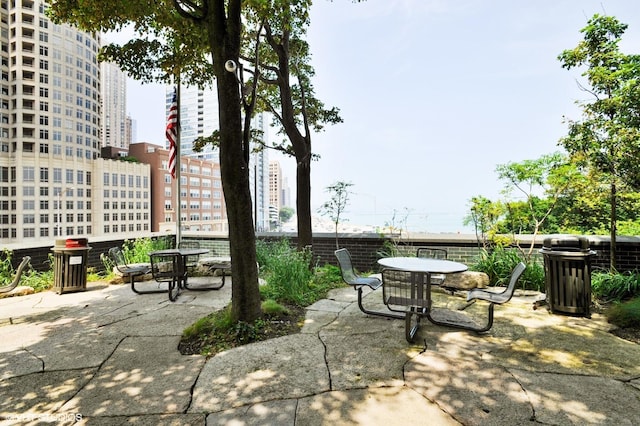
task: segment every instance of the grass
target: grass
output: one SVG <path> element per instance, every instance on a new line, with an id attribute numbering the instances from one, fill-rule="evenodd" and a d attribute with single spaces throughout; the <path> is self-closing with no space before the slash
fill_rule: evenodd
<path id="1" fill-rule="evenodd" d="M 230 305 L 223 309 L 200 319 L 184 330 L 180 344 L 179 349 L 182 354 L 198 354 L 206 356 L 212 356 L 223 351 L 250 343 L 274 338 L 292 334 L 299 332 L 302 327 L 305 316 L 304 308 L 293 305 L 288 306 L 282 305 L 270 299 L 262 302 L 262 316 L 251 324 L 244 322 L 234 322 L 231 317 Z"/>
<path id="2" fill-rule="evenodd" d="M 489 276 L 489 281 L 492 285 L 507 286 L 513 270 L 519 262 L 523 261 L 517 250 L 508 249 L 501 246 L 497 246 L 490 251 L 483 250 L 476 263 L 471 266 L 471 270 L 483 272 Z M 544 291 L 544 268 L 539 264 L 535 262 L 529 262 L 519 281 L 519 285 L 522 289 L 526 289 L 538 291 Z"/>
<path id="3" fill-rule="evenodd" d="M 594 271 L 591 277 L 593 294 L 598 298 L 604 301 L 617 301 L 626 300 L 635 297 L 640 297 L 640 272 L 634 271 L 621 273 L 604 271 Z"/>
<path id="4" fill-rule="evenodd" d="M 257 246 L 257 258 L 261 266 L 260 274 L 267 284 L 260 286 L 262 316 L 252 324 L 232 321 L 229 307 L 200 319 L 184 330 L 180 345 L 180 351 L 184 354 L 199 354 L 210 356 L 222 351 L 245 344 L 290 334 L 297 332 L 301 329 L 305 315 L 305 307 L 326 297 L 331 289 L 344 286 L 339 268 L 331 265 L 320 267 L 310 267 L 312 255 L 309 250 L 297 251 L 286 240 L 270 244 L 259 242 Z"/>
<path id="5" fill-rule="evenodd" d="M 606 316 L 609 322 L 621 328 L 640 328 L 640 298 L 635 298 L 625 302 L 616 303 L 606 311 Z"/>

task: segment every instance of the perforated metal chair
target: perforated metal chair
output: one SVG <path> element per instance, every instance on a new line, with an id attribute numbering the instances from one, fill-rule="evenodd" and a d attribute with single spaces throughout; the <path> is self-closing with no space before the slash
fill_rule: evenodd
<path id="1" fill-rule="evenodd" d="M 494 314 L 494 306 L 497 304 L 503 304 L 508 302 L 512 298 L 518 281 L 521 277 L 527 266 L 521 261 L 513 270 L 507 288 L 500 292 L 496 292 L 486 289 L 476 288 L 469 291 L 467 295 L 467 302 L 472 302 L 476 300 L 481 300 L 489 302 L 488 311 L 488 320 L 485 326 L 478 329 L 473 329 L 473 331 L 482 332 L 487 331 L 492 327 Z"/>
<path id="2" fill-rule="evenodd" d="M 183 261 L 182 256 L 178 253 L 150 253 L 151 267 L 151 271 L 153 279 L 160 283 L 165 281 L 168 285 L 168 293 L 170 301 L 175 301 L 180 293 L 187 272 L 183 266 Z"/>
<path id="3" fill-rule="evenodd" d="M 181 241 L 177 244 L 179 249 L 200 249 L 201 247 L 199 241 L 192 241 L 186 240 L 188 241 Z M 200 255 L 189 255 L 187 257 L 186 264 L 187 268 L 192 269 L 196 268 L 198 266 L 198 262 L 200 258 Z"/>
<path id="4" fill-rule="evenodd" d="M 163 289 L 149 290 L 142 291 L 135 288 L 135 277 L 144 275 L 150 273 L 151 269 L 149 265 L 129 265 L 127 262 L 123 252 L 119 247 L 111 247 L 108 252 L 109 257 L 114 264 L 117 270 L 125 277 L 129 276 L 129 280 L 132 291 L 137 294 L 156 293 L 162 293 L 168 291 Z"/>
<path id="5" fill-rule="evenodd" d="M 448 252 L 445 248 L 425 247 L 418 247 L 416 253 L 416 257 L 421 257 L 439 259 L 448 259 Z"/>
<path id="6" fill-rule="evenodd" d="M 382 286 L 382 280 L 376 277 L 371 276 L 365 277 L 359 275 L 353 267 L 351 256 L 349 252 L 346 248 L 339 249 L 334 252 L 339 264 L 344 282 L 352 286 L 358 293 L 358 306 L 362 312 L 369 315 L 380 316 L 397 319 L 403 319 L 405 315 L 397 315 L 387 312 L 373 311 L 365 309 L 362 302 L 362 295 L 364 287 L 368 287 L 372 290 L 376 290 Z"/>
<path id="7" fill-rule="evenodd" d="M 0 293 L 5 293 L 9 292 L 18 286 L 22 274 L 29 263 L 31 258 L 30 256 L 24 256 L 20 264 L 15 272 L 14 278 L 11 283 L 5 286 L 0 287 Z"/>
<path id="8" fill-rule="evenodd" d="M 448 257 L 448 252 L 445 248 L 425 247 L 418 247 L 416 252 L 416 256 L 420 258 L 445 259 L 449 258 Z M 446 278 L 445 274 L 431 274 L 431 284 L 445 287 L 443 284 Z"/>

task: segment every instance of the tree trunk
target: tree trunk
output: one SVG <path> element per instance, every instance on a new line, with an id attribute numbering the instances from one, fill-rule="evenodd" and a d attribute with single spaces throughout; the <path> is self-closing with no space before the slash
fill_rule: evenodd
<path id="1" fill-rule="evenodd" d="M 298 249 L 304 249 L 305 247 L 312 246 L 312 230 L 311 207 L 311 179 L 310 175 L 311 169 L 311 159 L 310 154 L 300 159 L 296 150 L 297 167 L 296 172 L 296 196 L 297 218 Z"/>
<path id="2" fill-rule="evenodd" d="M 235 75 L 225 70 L 224 63 L 229 59 L 237 61 L 239 56 L 241 24 L 241 0 L 233 0 L 228 3 L 226 10 L 223 1 L 216 1 L 211 7 L 209 41 L 212 54 L 218 94 L 220 133 L 220 169 L 228 219 L 232 277 L 232 317 L 235 321 L 252 322 L 261 316 L 261 309 L 255 243 L 255 233 L 252 212 L 248 159 L 243 144 L 243 139 L 240 88 Z"/>
<path id="3" fill-rule="evenodd" d="M 611 215 L 610 228 L 610 271 L 614 273 L 617 269 L 616 255 L 616 251 L 617 219 L 617 189 L 615 181 L 611 183 L 611 210 L 610 217 Z"/>

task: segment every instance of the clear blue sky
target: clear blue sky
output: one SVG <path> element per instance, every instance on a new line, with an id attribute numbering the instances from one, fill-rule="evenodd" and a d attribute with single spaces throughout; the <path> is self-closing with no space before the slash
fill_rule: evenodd
<path id="1" fill-rule="evenodd" d="M 309 38 L 316 75 L 314 82 L 317 96 L 329 106 L 339 107 L 344 122 L 312 137 L 312 146 L 321 159 L 312 165 L 312 206 L 314 210 L 329 198 L 324 188 L 337 181 L 351 181 L 353 194 L 346 216 L 351 224 L 385 225 L 405 219 L 409 231 L 447 232 L 470 231 L 461 224 L 473 196 L 482 195 L 496 201 L 503 186 L 495 174 L 495 165 L 535 158 L 560 149 L 556 142 L 567 133 L 563 117 L 580 118 L 575 101 L 589 97 L 578 88 L 577 81 L 585 82 L 578 70 L 563 70 L 556 56 L 563 50 L 575 47 L 582 38 L 580 31 L 594 13 L 611 15 L 630 25 L 620 46 L 625 53 L 640 53 L 640 2 L 629 0 L 498 0 L 371 0 L 358 4 L 347 0 L 316 0 L 312 9 Z M 137 122 L 138 139 L 162 144 L 164 139 L 164 87 L 153 85 L 141 86 L 131 82 L 128 87 L 128 110 Z M 291 158 L 279 159 L 295 195 L 295 161 Z"/>

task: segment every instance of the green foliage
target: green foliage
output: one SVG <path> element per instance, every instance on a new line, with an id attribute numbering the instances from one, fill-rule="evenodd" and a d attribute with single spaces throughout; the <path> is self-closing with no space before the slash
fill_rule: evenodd
<path id="1" fill-rule="evenodd" d="M 14 271 L 11 261 L 12 257 L 12 252 L 6 249 L 3 249 L 2 254 L 2 259 L 0 262 L 0 286 L 9 284 L 12 280 L 13 275 Z"/>
<path id="2" fill-rule="evenodd" d="M 154 239 L 145 237 L 143 238 L 138 238 L 134 240 L 125 240 L 122 249 L 124 255 L 128 263 L 147 263 L 150 261 L 149 256 L 149 252 L 171 248 L 171 240 L 168 238 L 160 238 Z"/>
<path id="3" fill-rule="evenodd" d="M 260 267 L 261 275 L 267 283 L 259 288 L 263 299 L 272 299 L 280 303 L 288 303 L 302 307 L 307 306 L 324 297 L 330 289 L 339 287 L 343 285 L 340 269 L 329 264 L 322 267 L 309 268 L 311 261 L 311 252 L 307 250 L 299 251 L 292 247 L 287 239 L 269 243 L 261 241 L 257 241 L 256 252 Z"/>
<path id="4" fill-rule="evenodd" d="M 544 287 L 544 269 L 540 264 L 534 261 L 527 263 L 515 249 L 509 249 L 499 245 L 490 250 L 482 250 L 477 262 L 471 266 L 471 270 L 483 272 L 489 276 L 489 281 L 492 285 L 507 286 L 513 270 L 519 262 L 524 262 L 527 266 L 519 281 L 520 288 L 541 291 Z"/>
<path id="5" fill-rule="evenodd" d="M 105 276 L 106 278 L 110 278 L 113 274 L 114 267 L 116 266 L 112 259 L 109 257 L 107 253 L 101 253 L 100 255 L 100 259 L 103 265 L 104 270 L 105 272 Z"/>
<path id="6" fill-rule="evenodd" d="M 266 298 L 271 298 L 281 302 L 286 302 L 304 306 L 313 302 L 313 295 L 310 288 L 311 281 L 313 273 L 309 267 L 311 260 L 311 250 L 306 250 L 298 251 L 294 248 L 290 247 L 288 241 L 283 240 L 273 245 L 273 249 L 264 267 L 263 275 L 267 284 L 260 288 L 262 296 Z"/>
<path id="7" fill-rule="evenodd" d="M 504 213 L 504 205 L 500 202 L 493 202 L 487 198 L 482 196 L 475 196 L 469 201 L 471 202 L 469 215 L 464 218 L 463 223 L 466 225 L 473 225 L 477 237 L 485 249 L 488 245 L 491 238 L 496 234 L 497 224 L 499 219 Z"/>
<path id="8" fill-rule="evenodd" d="M 594 296 L 604 301 L 619 301 L 629 299 L 633 297 L 640 297 L 640 271 L 630 271 L 623 273 L 603 271 L 594 271 L 591 276 L 592 288 L 592 292 Z"/>
<path id="9" fill-rule="evenodd" d="M 640 57 L 636 55 L 627 55 L 620 52 L 619 44 L 627 26 L 613 17 L 595 14 L 581 31 L 585 37 L 575 48 L 563 51 L 558 57 L 565 69 L 580 68 L 584 70 L 582 74 L 589 83 L 584 85 L 585 92 L 591 94 L 592 100 L 579 102 L 582 112 L 582 119 L 577 121 L 568 120 L 568 135 L 559 142 L 573 157 L 587 166 L 600 172 L 609 187 L 610 199 L 610 222 L 609 230 L 612 244 L 616 242 L 616 234 L 618 186 L 624 184 L 640 189 L 640 158 L 637 141 L 640 137 L 640 66 Z M 611 250 L 610 269 L 616 269 L 615 251 Z"/>
<path id="10" fill-rule="evenodd" d="M 293 208 L 285 206 L 284 206 L 280 209 L 279 214 L 279 220 L 282 222 L 286 222 L 294 215 L 295 211 Z"/>
<path id="11" fill-rule="evenodd" d="M 54 277 L 53 268 L 43 272 L 38 272 L 32 269 L 25 271 L 22 276 L 21 281 L 21 285 L 25 285 L 33 288 L 35 293 L 44 291 L 49 289 L 53 287 Z"/>
<path id="12" fill-rule="evenodd" d="M 262 330 L 266 325 L 264 320 L 259 319 L 250 324 L 243 321 L 233 321 L 231 305 L 229 305 L 224 309 L 220 310 L 198 320 L 183 331 L 183 341 L 196 340 L 205 342 L 201 347 L 201 354 L 207 355 L 225 350 L 238 345 L 252 342 L 257 340 Z"/>
<path id="13" fill-rule="evenodd" d="M 268 299 L 263 301 L 261 305 L 262 311 L 266 314 L 271 315 L 275 315 L 288 314 L 288 309 L 284 306 L 272 299 Z"/>
<path id="14" fill-rule="evenodd" d="M 633 236 L 640 235 L 640 221 L 635 221 L 626 220 L 624 221 L 619 221 L 617 224 L 617 229 L 618 235 L 622 235 Z"/>
<path id="15" fill-rule="evenodd" d="M 375 253 L 379 258 L 400 256 L 400 251 L 397 242 L 393 240 L 385 239 L 381 248 Z"/>
<path id="16" fill-rule="evenodd" d="M 636 328 L 640 328 L 640 298 L 636 298 L 626 302 L 613 305 L 605 314 L 609 322 L 621 328 L 627 328 L 631 327 Z"/>
<path id="17" fill-rule="evenodd" d="M 314 269 L 313 282 L 318 289 L 323 288 L 327 290 L 340 287 L 343 284 L 341 271 L 339 267 L 332 265 L 327 264 L 321 267 L 317 267 Z M 318 298 L 323 298 L 325 297 L 318 292 Z"/>
<path id="18" fill-rule="evenodd" d="M 35 292 L 40 292 L 48 289 L 52 287 L 54 282 L 53 269 L 43 272 L 38 272 L 32 269 L 27 264 L 27 268 L 23 270 L 19 285 L 29 286 L 33 288 Z M 11 263 L 13 253 L 11 251 L 4 249 L 2 253 L 2 259 L 0 262 L 0 286 L 6 285 L 11 283 L 15 276 L 15 271 Z M 50 265 L 53 265 L 53 256 L 49 254 Z"/>

